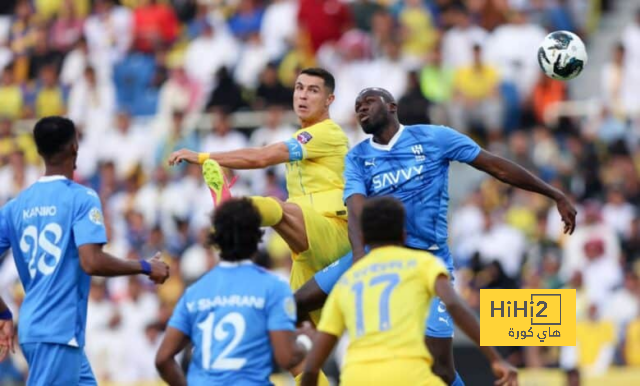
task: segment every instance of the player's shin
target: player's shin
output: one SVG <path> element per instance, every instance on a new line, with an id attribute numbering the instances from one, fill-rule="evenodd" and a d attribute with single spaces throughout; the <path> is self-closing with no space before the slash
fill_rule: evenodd
<path id="1" fill-rule="evenodd" d="M 250 198 L 253 204 L 257 209 L 260 214 L 262 220 L 261 225 L 263 227 L 268 227 L 276 225 L 282 220 L 283 216 L 283 210 L 281 205 L 275 198 L 267 197 L 254 196 Z"/>

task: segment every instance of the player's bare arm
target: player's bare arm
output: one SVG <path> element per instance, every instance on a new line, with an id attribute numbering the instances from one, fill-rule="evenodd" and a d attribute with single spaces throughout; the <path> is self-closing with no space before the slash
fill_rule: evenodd
<path id="1" fill-rule="evenodd" d="M 330 334 L 318 331 L 315 335 L 313 346 L 307 357 L 305 366 L 301 381 L 301 386 L 316 386 L 318 381 L 318 376 L 322 366 L 328 357 L 338 341 L 338 337 Z"/>
<path id="2" fill-rule="evenodd" d="M 500 181 L 525 190 L 541 194 L 554 200 L 564 223 L 564 232 L 569 234 L 573 233 L 576 223 L 576 216 L 577 212 L 573 205 L 567 197 L 562 192 L 546 183 L 519 165 L 513 162 L 486 151 L 482 150 L 478 156 L 470 164 L 470 165 L 491 175 Z"/>
<path id="3" fill-rule="evenodd" d="M 81 268 L 89 275 L 94 276 L 102 276 L 106 277 L 145 274 L 156 284 L 163 284 L 169 276 L 169 266 L 160 260 L 160 252 L 150 259 L 141 261 L 124 260 L 113 256 L 103 251 L 101 244 L 86 244 L 78 247 Z"/>
<path id="4" fill-rule="evenodd" d="M 200 153 L 187 149 L 183 149 L 173 152 L 170 156 L 168 162 L 172 166 L 184 161 L 189 163 L 200 164 L 208 159 L 212 159 L 218 162 L 220 166 L 232 169 L 258 169 L 282 163 L 288 162 L 290 157 L 288 148 L 284 142 L 277 143 L 257 148 L 247 148 L 226 152 Z"/>
<path id="5" fill-rule="evenodd" d="M 171 386 L 186 386 L 187 384 L 185 376 L 180 366 L 175 360 L 175 356 L 185 348 L 189 342 L 189 338 L 176 328 L 168 327 L 160 347 L 156 355 L 155 361 L 155 365 L 163 380 Z"/>
<path id="6" fill-rule="evenodd" d="M 270 339 L 274 352 L 274 357 L 277 364 L 285 370 L 291 370 L 297 366 L 303 361 L 308 350 L 301 344 L 297 342 L 297 336 L 296 332 L 283 330 L 281 331 L 270 331 L 269 334 Z"/>
<path id="7" fill-rule="evenodd" d="M 458 327 L 473 341 L 478 345 L 480 349 L 490 362 L 492 370 L 498 379 L 495 383 L 496 385 L 517 386 L 517 371 L 514 367 L 507 363 L 493 347 L 485 346 L 480 346 L 480 327 L 477 319 L 465 304 L 463 300 L 457 295 L 449 280 L 445 275 L 441 275 L 436 279 L 435 288 L 436 294 L 445 304 L 449 313 Z"/>
<path id="8" fill-rule="evenodd" d="M 14 338 L 15 330 L 13 322 L 13 316 L 10 310 L 2 298 L 0 298 L 0 362 L 4 360 L 8 355 L 9 352 L 15 353 Z"/>
<path id="9" fill-rule="evenodd" d="M 347 199 L 348 219 L 348 225 L 349 239 L 351 243 L 353 254 L 353 261 L 355 262 L 363 256 L 365 255 L 364 245 L 360 225 L 360 217 L 366 198 L 363 194 L 354 194 Z"/>

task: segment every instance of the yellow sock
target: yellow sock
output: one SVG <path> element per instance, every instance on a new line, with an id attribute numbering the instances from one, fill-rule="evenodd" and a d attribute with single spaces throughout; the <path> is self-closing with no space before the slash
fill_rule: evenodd
<path id="1" fill-rule="evenodd" d="M 254 196 L 250 198 L 253 204 L 257 209 L 260 214 L 262 219 L 261 226 L 266 227 L 273 226 L 279 223 L 282 219 L 283 215 L 283 211 L 281 205 L 274 198 L 267 197 Z"/>
<path id="2" fill-rule="evenodd" d="M 328 379 L 325 374 L 321 371 L 320 371 L 318 376 L 318 380 L 317 385 L 320 386 L 330 386 Z M 302 373 L 301 373 L 294 377 L 296 386 L 299 386 L 301 383 Z"/>

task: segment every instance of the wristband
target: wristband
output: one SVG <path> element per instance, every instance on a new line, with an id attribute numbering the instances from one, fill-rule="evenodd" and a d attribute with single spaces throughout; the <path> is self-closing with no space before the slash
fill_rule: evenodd
<path id="1" fill-rule="evenodd" d="M 209 159 L 209 153 L 198 153 L 198 162 L 199 164 L 203 164 L 205 161 Z"/>
<path id="2" fill-rule="evenodd" d="M 151 271 L 151 266 L 149 262 L 145 260 L 140 260 L 140 263 L 143 273 L 147 275 L 150 275 Z"/>
<path id="3" fill-rule="evenodd" d="M 12 320 L 13 318 L 13 316 L 10 310 L 10 309 L 7 308 L 5 311 L 1 312 L 0 313 L 0 320 Z"/>
<path id="4" fill-rule="evenodd" d="M 298 335 L 296 339 L 296 342 L 302 346 L 308 354 L 312 347 L 312 342 L 310 338 L 306 335 Z"/>

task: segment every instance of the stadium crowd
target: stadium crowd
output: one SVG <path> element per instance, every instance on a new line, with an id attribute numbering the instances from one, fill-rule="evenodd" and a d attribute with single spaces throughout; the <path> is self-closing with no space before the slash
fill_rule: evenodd
<path id="1" fill-rule="evenodd" d="M 456 286 L 471 306 L 478 307 L 480 288 L 576 288 L 578 292 L 578 350 L 508 350 L 515 364 L 527 367 L 558 367 L 600 374 L 613 365 L 640 366 L 640 218 L 635 207 L 640 203 L 639 95 L 640 83 L 640 15 L 625 29 L 606 66 L 601 69 L 601 113 L 594 117 L 549 119 L 556 103 L 571 99 L 567 84 L 544 77 L 538 66 L 535 52 L 548 30 L 574 30 L 588 42 L 610 1 L 440 0 L 351 0 L 224 0 L 4 0 L 0 8 L 0 206 L 36 180 L 42 170 L 29 130 L 19 130 L 19 122 L 50 115 L 68 115 L 82 131 L 76 179 L 96 190 L 102 199 L 109 238 L 108 250 L 135 260 L 163 251 L 173 270 L 169 282 L 157 288 L 141 278 L 94 279 L 90 296 L 86 351 L 98 379 L 116 384 L 138 384 L 158 382 L 153 360 L 165 324 L 183 289 L 216 264 L 216 253 L 206 246 L 212 202 L 197 165 L 168 166 L 165 159 L 173 151 L 184 147 L 201 151 L 224 151 L 286 140 L 296 129 L 288 114 L 292 101 L 292 83 L 298 70 L 311 65 L 323 66 L 336 76 L 336 100 L 330 113 L 348 134 L 352 145 L 365 138 L 355 123 L 353 104 L 358 91 L 370 85 L 388 89 L 399 101 L 401 123 L 443 123 L 470 135 L 485 147 L 523 165 L 570 194 L 579 205 L 579 224 L 573 236 L 563 236 L 561 219 L 552 203 L 534 194 L 509 189 L 489 178 L 470 191 L 450 212 L 451 246 L 457 263 Z M 255 194 L 287 198 L 281 167 L 265 170 L 240 172 L 234 195 Z M 268 232 L 260 263 L 287 277 L 290 259 L 286 244 Z M 4 258 L 0 272 L 0 291 L 17 306 L 23 293 L 11 258 Z M 0 365 L 0 383 L 24 381 L 26 362 L 18 353 Z M 242 115 L 256 110 L 263 113 L 259 128 L 243 123 Z"/>

